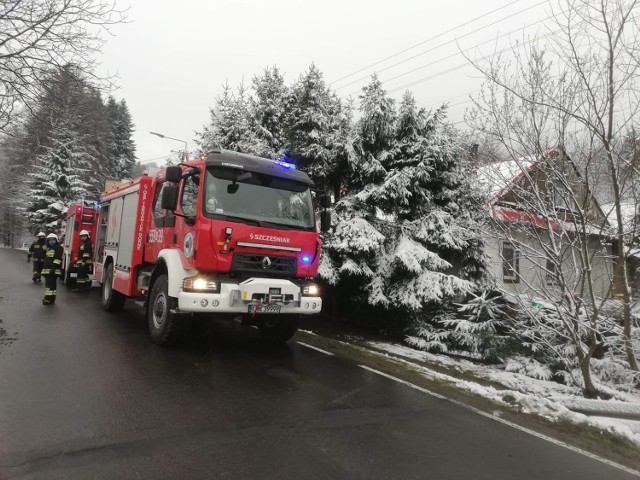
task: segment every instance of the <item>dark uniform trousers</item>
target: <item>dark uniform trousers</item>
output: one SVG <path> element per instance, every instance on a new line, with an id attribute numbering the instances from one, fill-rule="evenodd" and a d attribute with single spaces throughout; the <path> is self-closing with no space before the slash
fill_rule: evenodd
<path id="1" fill-rule="evenodd" d="M 77 290 L 87 290 L 91 288 L 91 281 L 89 278 L 89 274 L 91 270 L 92 262 L 92 247 L 91 240 L 88 239 L 80 245 L 77 264 L 78 266 L 76 284 Z"/>
<path id="2" fill-rule="evenodd" d="M 44 263 L 44 259 L 47 249 L 46 243 L 41 243 L 37 241 L 30 246 L 28 253 L 28 258 L 32 259 L 33 271 L 32 277 L 33 281 L 39 281 L 41 277 L 41 271 L 43 267 Z"/>
<path id="3" fill-rule="evenodd" d="M 45 280 L 45 292 L 43 302 L 43 304 L 54 304 L 56 299 L 57 279 L 61 276 L 62 258 L 63 248 L 59 245 L 55 245 L 48 248 L 45 257 L 43 268 L 41 273 Z"/>

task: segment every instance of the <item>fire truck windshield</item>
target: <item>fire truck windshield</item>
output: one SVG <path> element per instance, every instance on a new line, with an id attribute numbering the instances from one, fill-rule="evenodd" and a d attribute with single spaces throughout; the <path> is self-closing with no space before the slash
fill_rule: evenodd
<path id="1" fill-rule="evenodd" d="M 205 182 L 204 211 L 206 215 L 215 217 L 220 216 L 226 218 L 264 226 L 274 225 L 291 228 L 315 229 L 311 192 L 308 185 L 283 178 L 226 168 L 208 167 Z"/>

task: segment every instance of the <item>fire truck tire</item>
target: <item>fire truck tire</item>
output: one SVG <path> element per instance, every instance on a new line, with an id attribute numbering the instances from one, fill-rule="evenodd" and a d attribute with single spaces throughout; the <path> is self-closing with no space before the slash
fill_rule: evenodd
<path id="1" fill-rule="evenodd" d="M 148 322 L 149 330 L 152 341 L 158 345 L 165 346 L 173 345 L 182 340 L 186 332 L 187 323 L 179 315 L 171 312 L 177 307 L 177 299 L 168 295 L 168 278 L 166 274 L 162 274 L 156 278 L 151 289 L 147 311 Z"/>
<path id="2" fill-rule="evenodd" d="M 265 342 L 271 344 L 281 344 L 289 341 L 298 330 L 296 318 L 287 318 L 291 316 L 282 317 L 281 315 L 274 323 L 270 324 L 263 322 L 259 323 L 258 328 L 260 335 Z"/>
<path id="3" fill-rule="evenodd" d="M 123 294 L 113 289 L 113 274 L 114 268 L 113 263 L 108 263 L 103 279 L 101 297 L 103 309 L 110 312 L 118 312 L 123 309 L 126 298 Z"/>

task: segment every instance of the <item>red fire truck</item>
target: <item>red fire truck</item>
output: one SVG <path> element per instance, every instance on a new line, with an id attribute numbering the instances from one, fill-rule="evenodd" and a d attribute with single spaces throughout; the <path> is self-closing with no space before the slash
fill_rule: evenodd
<path id="1" fill-rule="evenodd" d="M 196 314 L 241 320 L 243 324 L 256 326 L 264 339 L 270 342 L 286 342 L 297 330 L 296 316 L 320 313 L 323 302 L 313 279 L 317 272 L 321 247 L 314 211 L 319 205 L 322 230 L 330 224 L 329 197 L 320 194 L 314 203 L 309 177 L 289 162 L 266 159 L 217 149 L 204 157 L 162 169 L 154 176 L 144 176 L 102 193 L 96 244 L 95 274 L 102 287 L 102 305 L 106 311 L 120 311 L 126 298 L 134 298 L 145 308 L 152 341 L 160 345 L 172 344 L 180 340 L 190 319 Z"/>
<path id="2" fill-rule="evenodd" d="M 99 212 L 99 208 L 96 202 L 92 202 L 82 200 L 73 206 L 72 205 L 65 215 L 65 229 L 63 245 L 63 270 L 62 279 L 65 284 L 69 286 L 74 286 L 77 275 L 77 258 L 80 241 L 79 233 L 83 230 L 87 230 L 90 234 L 90 238 L 94 241 L 95 237 Z"/>

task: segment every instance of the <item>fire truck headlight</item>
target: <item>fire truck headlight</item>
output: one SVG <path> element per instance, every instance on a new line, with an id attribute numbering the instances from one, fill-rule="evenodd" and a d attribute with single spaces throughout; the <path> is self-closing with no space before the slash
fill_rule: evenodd
<path id="1" fill-rule="evenodd" d="M 208 277 L 198 276 L 193 277 L 188 277 L 183 280 L 183 284 L 182 286 L 184 291 L 199 292 L 219 292 L 220 288 L 219 283 L 216 279 Z"/>
<path id="2" fill-rule="evenodd" d="M 317 286 L 312 284 L 308 285 L 303 286 L 303 295 L 309 295 L 316 296 L 319 294 L 319 290 Z"/>
<path id="3" fill-rule="evenodd" d="M 193 281 L 193 285 L 192 288 L 195 290 L 203 290 L 207 288 L 207 282 L 205 279 L 197 278 Z"/>

